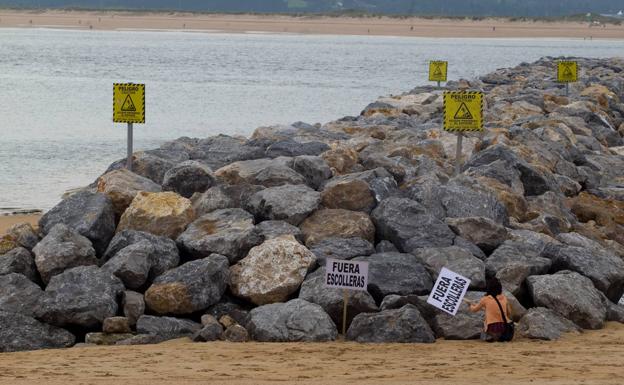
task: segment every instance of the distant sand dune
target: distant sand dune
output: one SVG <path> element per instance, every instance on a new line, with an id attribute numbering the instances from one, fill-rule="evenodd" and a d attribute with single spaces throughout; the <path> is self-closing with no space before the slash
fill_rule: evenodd
<path id="1" fill-rule="evenodd" d="M 238 385 L 265 384 L 299 384 L 332 385 L 356 384 L 360 385 L 395 384 L 455 385 L 474 384 L 501 385 L 536 384 L 561 385 L 620 385 L 624 376 L 622 361 L 624 354 L 624 324 L 609 323 L 606 329 L 586 332 L 581 335 L 568 335 L 556 342 L 520 340 L 509 344 L 490 344 L 478 341 L 439 341 L 434 344 L 362 344 L 337 342 L 331 343 L 191 343 L 186 340 L 171 341 L 160 345 L 74 348 L 69 349 L 0 354 L 0 384 L 131 384 L 136 385 L 169 384 L 215 384 Z"/>
<path id="2" fill-rule="evenodd" d="M 604 28 L 600 26 L 589 27 L 588 23 L 572 22 L 545 22 L 511 21 L 503 19 L 462 20 L 410 18 L 403 19 L 383 17 L 353 18 L 345 17 L 305 17 L 245 15 L 226 15 L 175 13 L 56 11 L 20 11 L 2 10 L 0 14 L 0 27 L 28 27 L 76 29 L 111 30 L 125 29 L 215 31 L 243 33 L 252 31 L 261 32 L 314 34 L 376 35 L 430 37 L 543 38 L 547 37 L 564 38 L 595 38 L 624 39 L 624 26 L 609 25 Z"/>

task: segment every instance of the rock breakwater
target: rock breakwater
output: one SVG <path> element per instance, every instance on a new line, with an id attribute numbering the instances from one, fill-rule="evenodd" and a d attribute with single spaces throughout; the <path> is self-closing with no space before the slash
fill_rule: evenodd
<path id="1" fill-rule="evenodd" d="M 444 89 L 480 90 L 486 94 L 485 131 L 465 134 L 460 175 L 454 175 L 455 135 L 442 131 L 442 89 L 421 86 L 401 95 L 382 98 L 365 107 L 361 114 L 320 125 L 302 123 L 258 128 L 249 139 L 222 135 L 203 139 L 183 137 L 133 155 L 133 173 L 122 168 L 126 160 L 117 161 L 91 186 L 71 195 L 43 216 L 37 230 L 18 224 L 0 238 L 0 351 L 66 347 L 82 341 L 94 344 L 146 344 L 189 335 L 194 341 L 325 341 L 337 338 L 341 312 L 341 292 L 323 287 L 322 272 L 327 258 L 369 261 L 369 291 L 356 293 L 350 304 L 346 339 L 362 342 L 435 342 L 435 338 L 460 339 L 478 338 L 483 318 L 462 307 L 455 318 L 437 311 L 425 302 L 440 268 L 445 266 L 472 279 L 468 299 L 482 297 L 486 274 L 500 278 L 514 307 L 514 319 L 520 323 L 519 333 L 528 338 L 555 339 L 565 332 L 601 328 L 607 320 L 624 322 L 624 307 L 617 304 L 624 291 L 624 59 L 578 59 L 582 77 L 566 98 L 563 86 L 555 82 L 555 58 L 546 58 L 472 79 L 449 82 Z"/>

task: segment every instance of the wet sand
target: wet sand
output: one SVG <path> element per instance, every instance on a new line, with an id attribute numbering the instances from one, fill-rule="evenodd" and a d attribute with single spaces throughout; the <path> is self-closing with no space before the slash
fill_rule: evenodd
<path id="1" fill-rule="evenodd" d="M 171 341 L 160 345 L 112 347 L 92 347 L 0 354 L 0 384 L 145 384 L 219 384 L 236 385 L 267 384 L 359 384 L 363 385 L 384 384 L 421 384 L 444 385 L 483 384 L 615 385 L 623 383 L 624 325 L 611 322 L 606 329 L 586 332 L 580 335 L 568 335 L 555 342 L 521 340 L 508 344 L 492 344 L 476 341 L 439 341 L 434 344 L 363 344 L 336 342 L 332 343 L 191 343 L 186 340 Z"/>
<path id="2" fill-rule="evenodd" d="M 0 27 L 53 28 L 75 29 L 112 30 L 137 29 L 144 30 L 174 30 L 228 32 L 240 33 L 253 32 L 316 34 L 375 35 L 427 37 L 519 38 L 567 38 L 624 39 L 624 26 L 608 25 L 604 28 L 600 26 L 589 27 L 587 23 L 574 22 L 512 21 L 505 19 L 487 19 L 483 20 L 368 17 L 362 18 L 311 16 L 297 17 L 274 15 L 234 15 L 175 13 L 68 11 L 26 11 L 0 10 Z"/>
<path id="3" fill-rule="evenodd" d="M 26 222 L 36 227 L 41 214 L 19 214 L 17 215 L 0 215 L 0 235 L 5 233 L 10 227 L 16 224 Z"/>

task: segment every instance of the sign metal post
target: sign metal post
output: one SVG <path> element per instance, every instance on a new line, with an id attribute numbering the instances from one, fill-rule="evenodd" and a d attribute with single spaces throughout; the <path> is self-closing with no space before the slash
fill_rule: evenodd
<path id="1" fill-rule="evenodd" d="M 127 123 L 127 149 L 126 168 L 131 171 L 133 160 L 133 123 L 145 123 L 145 84 L 123 83 L 114 83 L 113 88 L 113 122 L 118 123 Z"/>
<path id="2" fill-rule="evenodd" d="M 461 158 L 462 154 L 463 132 L 468 131 L 483 131 L 483 104 L 484 96 L 482 92 L 474 91 L 444 91 L 444 131 L 456 132 L 457 138 L 455 166 L 455 176 L 461 172 Z"/>

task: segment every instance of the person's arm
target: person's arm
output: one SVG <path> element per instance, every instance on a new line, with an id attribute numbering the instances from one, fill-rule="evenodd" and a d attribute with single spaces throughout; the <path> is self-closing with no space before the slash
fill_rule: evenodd
<path id="1" fill-rule="evenodd" d="M 482 298 L 477 304 L 470 302 L 472 301 L 465 300 L 469 305 L 469 310 L 472 312 L 477 312 L 483 308 L 484 306 L 484 298 Z"/>

